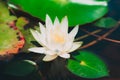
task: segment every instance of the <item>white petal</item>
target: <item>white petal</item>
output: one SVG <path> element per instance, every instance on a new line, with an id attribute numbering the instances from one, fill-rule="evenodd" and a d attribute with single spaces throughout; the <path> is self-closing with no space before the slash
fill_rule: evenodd
<path id="1" fill-rule="evenodd" d="M 38 53 L 42 53 L 41 54 L 45 52 L 45 48 L 41 47 L 36 47 L 32 48 L 27 49 L 32 52 Z"/>
<path id="2" fill-rule="evenodd" d="M 61 23 L 61 28 L 63 33 L 67 34 L 68 32 L 68 20 L 66 15 L 62 20 Z"/>
<path id="3" fill-rule="evenodd" d="M 46 15 L 46 28 L 48 31 L 51 30 L 52 26 L 53 26 L 52 21 L 48 15 Z"/>
<path id="4" fill-rule="evenodd" d="M 36 41 L 42 45 L 43 46 L 47 45 L 46 44 L 44 36 L 39 33 L 38 31 L 34 30 L 30 30 L 33 36 L 36 40 Z"/>
<path id="5" fill-rule="evenodd" d="M 77 25 L 69 34 L 70 37 L 74 39 L 74 38 L 76 35 L 78 31 L 79 26 Z"/>
<path id="6" fill-rule="evenodd" d="M 54 23 L 54 27 L 60 27 L 60 23 L 57 17 L 56 16 Z"/>
<path id="7" fill-rule="evenodd" d="M 46 55 L 43 59 L 43 61 L 51 61 L 55 59 L 56 57 L 57 59 L 57 55 Z"/>
<path id="8" fill-rule="evenodd" d="M 64 51 L 67 51 L 72 47 L 73 41 L 74 40 L 71 39 L 67 40 L 63 48 Z"/>
<path id="9" fill-rule="evenodd" d="M 47 55 L 55 55 L 56 53 L 54 51 L 48 50 L 44 53 Z"/>
<path id="10" fill-rule="evenodd" d="M 66 53 L 61 54 L 59 56 L 63 58 L 70 58 L 70 54 Z"/>
<path id="11" fill-rule="evenodd" d="M 42 37 L 45 42 L 46 40 L 46 36 L 47 38 L 46 34 L 46 30 L 44 26 L 45 25 L 43 25 L 40 23 L 39 22 L 40 27 L 40 31 L 42 36 L 40 37 Z"/>
<path id="12" fill-rule="evenodd" d="M 65 44 L 63 48 L 64 52 L 65 51 L 71 50 L 70 49 L 72 46 L 74 39 L 74 37 L 73 37 L 69 35 L 69 36 L 66 37 L 67 39 Z"/>
<path id="13" fill-rule="evenodd" d="M 34 30 L 30 29 L 31 32 L 36 41 L 39 42 L 40 41 L 39 37 L 40 37 L 36 31 L 37 30 Z"/>
<path id="14" fill-rule="evenodd" d="M 45 34 L 46 32 L 46 28 L 45 30 L 44 24 L 43 26 L 40 22 L 39 24 L 40 26 L 40 30 L 41 34 Z"/>
<path id="15" fill-rule="evenodd" d="M 83 43 L 82 41 L 80 42 L 74 42 L 72 46 L 68 52 L 72 52 L 79 48 Z"/>

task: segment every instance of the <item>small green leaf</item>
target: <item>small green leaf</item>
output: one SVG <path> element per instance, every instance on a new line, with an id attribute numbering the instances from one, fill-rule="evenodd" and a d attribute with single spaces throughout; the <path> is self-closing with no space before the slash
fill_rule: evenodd
<path id="1" fill-rule="evenodd" d="M 25 25 L 29 23 L 28 22 L 24 17 L 20 17 L 17 19 L 16 26 L 22 31 L 23 30 Z"/>
<path id="2" fill-rule="evenodd" d="M 87 51 L 82 51 L 81 50 L 80 55 L 75 56 L 75 58 L 76 60 L 69 59 L 68 62 L 67 68 L 74 74 L 84 78 L 98 78 L 106 76 L 108 76 L 108 71 L 106 66 L 104 62 L 98 57 L 92 53 Z"/>
<path id="3" fill-rule="evenodd" d="M 96 22 L 94 25 L 102 28 L 111 28 L 116 26 L 117 22 L 117 21 L 112 18 L 108 17 L 109 18 L 103 18 Z"/>
<path id="4" fill-rule="evenodd" d="M 25 76 L 31 73 L 36 70 L 36 63 L 32 61 L 28 60 L 24 60 L 20 61 L 17 61 L 10 63 L 6 66 L 5 71 L 4 73 L 9 75 L 18 76 Z"/>

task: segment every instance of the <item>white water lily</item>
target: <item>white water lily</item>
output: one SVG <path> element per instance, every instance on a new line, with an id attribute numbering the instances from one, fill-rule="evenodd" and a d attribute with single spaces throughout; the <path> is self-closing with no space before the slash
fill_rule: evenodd
<path id="1" fill-rule="evenodd" d="M 44 47 L 36 47 L 28 49 L 29 51 L 42 54 L 45 54 L 45 58 L 44 56 L 43 61 L 50 61 L 58 57 L 59 56 L 63 58 L 70 58 L 70 54 L 69 53 L 74 51 L 81 46 L 82 42 L 74 42 L 74 39 L 78 31 L 78 24 L 69 34 L 68 31 L 68 22 L 67 17 L 64 17 L 61 22 L 61 24 L 59 21 L 57 17 L 56 18 L 53 24 L 49 16 L 47 14 L 46 19 L 46 23 L 45 25 L 46 27 L 40 23 L 39 22 L 40 28 L 40 32 L 35 30 L 31 30 L 31 32 L 33 36 L 40 45 Z"/>

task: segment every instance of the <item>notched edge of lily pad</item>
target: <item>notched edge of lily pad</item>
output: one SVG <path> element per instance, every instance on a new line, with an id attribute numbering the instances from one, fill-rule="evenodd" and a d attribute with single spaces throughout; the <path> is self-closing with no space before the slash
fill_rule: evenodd
<path id="1" fill-rule="evenodd" d="M 12 44 L 10 43 L 12 46 L 12 47 L 5 49 L 2 50 L 1 48 L 0 52 L 0 56 L 4 57 L 12 54 L 17 54 L 22 47 L 24 46 L 25 42 L 25 41 L 24 37 L 20 31 L 13 23 L 16 23 L 14 21 L 10 23 L 6 26 L 10 26 L 8 27 L 13 30 L 13 32 L 14 30 L 16 34 L 15 34 L 18 41 L 15 41 L 17 42 Z M 7 46 L 7 45 L 6 44 L 6 46 Z"/>

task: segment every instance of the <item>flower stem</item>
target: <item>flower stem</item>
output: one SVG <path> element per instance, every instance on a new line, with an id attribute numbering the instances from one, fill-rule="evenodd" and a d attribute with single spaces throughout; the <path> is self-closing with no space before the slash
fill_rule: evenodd
<path id="1" fill-rule="evenodd" d="M 116 43 L 120 43 L 120 41 L 118 40 L 116 40 L 108 38 L 104 37 L 106 38 L 102 38 L 105 40 Z M 100 36 L 95 34 L 93 34 L 90 32 L 84 29 L 80 29 L 82 30 L 90 35 L 94 36 L 98 38 L 102 36 Z"/>
<path id="2" fill-rule="evenodd" d="M 105 39 L 111 41 L 115 41 L 120 43 L 120 41 L 116 40 L 112 40 L 107 38 L 107 39 L 106 38 L 106 37 L 116 30 L 119 26 L 120 24 L 120 22 L 118 22 L 118 24 L 113 28 L 101 36 L 96 35 L 98 36 L 95 37 L 99 37 L 97 39 L 92 41 L 87 44 L 86 44 L 76 50 L 78 50 L 83 49 L 91 46 L 104 39 Z M 83 29 L 82 28 L 82 30 L 83 30 Z M 84 29 L 84 31 L 85 31 L 85 30 Z M 93 34 L 92 33 L 92 35 L 93 35 Z"/>
<path id="3" fill-rule="evenodd" d="M 93 34 L 93 35 L 102 31 L 101 29 L 97 30 L 96 30 L 92 32 L 90 32 L 88 33 L 87 31 L 88 34 L 81 36 L 75 39 L 75 41 L 77 41 L 85 38 Z M 86 32 L 86 31 L 85 30 L 85 32 Z"/>

